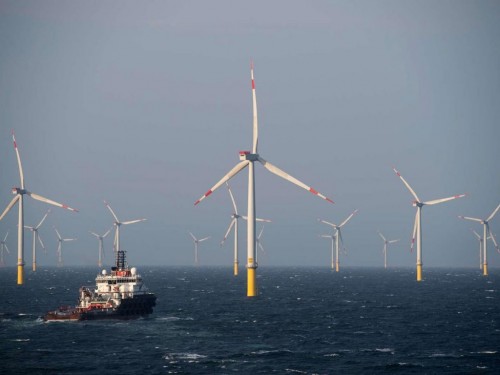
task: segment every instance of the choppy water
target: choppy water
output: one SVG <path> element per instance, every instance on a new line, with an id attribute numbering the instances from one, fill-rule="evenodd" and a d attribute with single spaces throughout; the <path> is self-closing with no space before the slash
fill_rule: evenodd
<path id="1" fill-rule="evenodd" d="M 16 286 L 15 268 L 0 269 L 0 373 L 5 374 L 170 374 L 258 374 L 340 374 L 408 373 L 498 374 L 500 363 L 500 271 L 492 268 L 490 277 L 482 277 L 477 270 L 425 269 L 425 281 L 417 284 L 413 270 L 344 269 L 338 274 L 322 268 L 258 268 L 260 297 L 250 299 L 246 297 L 246 273 L 234 278 L 231 268 L 160 268 L 138 267 L 146 283 L 158 298 L 154 314 L 149 318 L 126 322 L 44 323 L 39 317 L 46 311 L 62 304 L 75 304 L 80 285 L 92 285 L 98 270 L 89 268 L 41 269 L 35 275 L 28 270 L 25 286 Z"/>

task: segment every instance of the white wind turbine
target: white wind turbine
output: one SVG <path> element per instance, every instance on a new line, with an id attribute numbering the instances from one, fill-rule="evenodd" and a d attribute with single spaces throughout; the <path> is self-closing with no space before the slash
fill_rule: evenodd
<path id="1" fill-rule="evenodd" d="M 4 253 L 5 251 L 10 254 L 10 252 L 6 244 L 6 240 L 8 236 L 9 232 L 8 230 L 3 240 L 1 241 L 0 242 L 0 267 L 4 267 L 5 266 L 4 257 Z"/>
<path id="2" fill-rule="evenodd" d="M 15 196 L 6 208 L 0 217 L 0 221 L 7 214 L 16 203 L 18 203 L 18 258 L 17 265 L 18 273 L 17 284 L 24 284 L 24 205 L 24 195 L 27 195 L 36 200 L 50 204 L 76 212 L 79 211 L 72 208 L 28 191 L 25 188 L 24 176 L 19 152 L 13 130 L 12 132 L 12 137 L 17 159 L 20 178 L 20 187 L 13 187 L 12 192 Z"/>
<path id="3" fill-rule="evenodd" d="M 341 228 L 358 212 L 358 208 L 353 212 L 339 225 L 320 219 L 317 220 L 319 221 L 330 226 L 335 230 L 335 234 L 332 236 L 335 237 L 336 249 L 336 253 L 335 268 L 336 272 L 339 272 L 339 240 L 343 245 L 343 240 L 341 232 Z M 332 263 L 332 267 L 333 269 L 333 265 Z"/>
<path id="4" fill-rule="evenodd" d="M 491 233 L 489 226 L 489 223 L 494 217 L 500 209 L 500 203 L 495 209 L 489 216 L 489 217 L 485 219 L 475 218 L 471 217 L 459 216 L 459 218 L 467 220 L 479 222 L 483 225 L 483 275 L 486 276 L 488 275 L 487 258 L 487 239 L 491 238 L 498 252 L 499 248 L 494 237 Z"/>
<path id="5" fill-rule="evenodd" d="M 234 227 L 234 276 L 238 275 L 238 268 L 239 264 L 238 257 L 238 222 L 240 218 L 247 220 L 247 216 L 239 216 L 235 200 L 230 187 L 226 180 L 226 185 L 233 205 L 234 211 L 231 217 L 232 219 L 227 230 L 223 239 L 221 242 L 222 247 L 229 234 L 232 228 Z M 255 221 L 266 222 L 271 222 L 271 220 L 256 218 Z"/>
<path id="6" fill-rule="evenodd" d="M 335 269 L 334 247 L 336 236 L 336 235 L 331 234 L 333 235 L 321 235 L 319 236 L 323 238 L 327 238 L 331 239 L 331 268 L 332 270 Z"/>
<path id="7" fill-rule="evenodd" d="M 33 248 L 32 253 L 33 258 L 32 269 L 34 271 L 36 271 L 36 241 L 38 240 L 43 249 L 45 249 L 45 247 L 38 232 L 39 229 L 50 212 L 52 210 L 48 209 L 47 213 L 44 215 L 42 219 L 37 226 L 33 227 L 29 226 L 25 226 L 25 228 L 30 230 L 33 234 L 33 239 L 32 244 Z"/>
<path id="8" fill-rule="evenodd" d="M 58 246 L 57 250 L 58 258 L 58 267 L 63 266 L 62 255 L 62 243 L 65 242 L 74 241 L 77 239 L 75 238 L 62 238 L 60 234 L 56 228 L 54 226 L 54 229 L 57 235 L 58 239 Z"/>
<path id="9" fill-rule="evenodd" d="M 265 252 L 265 251 L 262 245 L 261 238 L 263 233 L 264 227 L 264 225 L 263 225 L 257 237 L 256 238 L 256 247 L 262 251 L 264 254 Z M 258 258 L 257 253 L 258 253 L 256 250 L 256 259 Z"/>
<path id="10" fill-rule="evenodd" d="M 392 240 L 387 240 L 379 230 L 378 233 L 380 237 L 381 237 L 384 242 L 383 252 L 384 256 L 384 268 L 387 268 L 387 252 L 388 244 L 396 243 L 396 242 L 400 241 L 400 239 Z"/>
<path id="11" fill-rule="evenodd" d="M 193 239 L 195 251 L 195 264 L 197 267 L 198 263 L 198 243 L 202 242 L 209 239 L 210 237 L 210 236 L 202 238 L 203 239 L 197 239 L 190 231 L 189 233 Z"/>
<path id="12" fill-rule="evenodd" d="M 116 252 L 120 251 L 120 226 L 123 225 L 127 225 L 136 223 L 144 221 L 146 221 L 146 219 L 144 218 L 133 220 L 121 222 L 116 215 L 108 203 L 108 202 L 104 201 L 104 203 L 109 210 L 113 216 L 115 220 L 114 223 L 115 228 L 114 249 Z"/>
<path id="13" fill-rule="evenodd" d="M 421 210 L 424 205 L 433 205 L 460 198 L 465 196 L 465 194 L 456 195 L 451 197 L 422 202 L 418 197 L 414 191 L 406 181 L 397 170 L 393 168 L 394 171 L 398 177 L 399 177 L 415 199 L 413 202 L 413 206 L 417 208 L 415 219 L 411 245 L 411 251 L 413 251 L 413 247 L 416 236 L 417 244 L 417 281 L 422 281 L 422 241 L 421 218 Z"/>
<path id="14" fill-rule="evenodd" d="M 218 182 L 199 199 L 195 203 L 195 205 L 211 194 L 224 183 L 248 166 L 249 173 L 248 184 L 248 208 L 247 213 L 248 217 L 247 224 L 247 296 L 252 297 L 258 295 L 256 280 L 256 270 L 257 266 L 256 257 L 256 218 L 255 195 L 255 182 L 254 163 L 258 162 L 271 172 L 291 182 L 332 203 L 333 201 L 288 174 L 282 170 L 263 159 L 258 153 L 258 130 L 257 107 L 254 76 L 252 62 L 251 67 L 252 101 L 253 105 L 253 136 L 252 151 L 240 151 L 240 162 L 234 167 Z"/>
<path id="15" fill-rule="evenodd" d="M 102 267 L 102 260 L 104 256 L 104 252 L 103 239 L 110 233 L 111 229 L 111 227 L 109 230 L 102 235 L 100 235 L 94 232 L 90 231 L 88 232 L 93 235 L 97 238 L 99 242 L 98 259 L 98 266 L 101 267 Z"/>

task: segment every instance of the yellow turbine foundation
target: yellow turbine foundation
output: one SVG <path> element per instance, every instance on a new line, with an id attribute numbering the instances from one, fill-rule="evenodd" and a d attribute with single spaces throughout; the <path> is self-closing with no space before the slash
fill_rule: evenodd
<path id="1" fill-rule="evenodd" d="M 239 269 L 238 264 L 238 263 L 236 260 L 234 263 L 234 276 L 237 276 L 238 274 L 238 267 Z"/>
<path id="2" fill-rule="evenodd" d="M 336 272 L 339 272 L 339 262 L 336 262 L 336 268 L 335 266 Z"/>
<path id="3" fill-rule="evenodd" d="M 484 263 L 483 266 L 483 274 L 484 276 L 488 276 L 488 267 L 487 263 Z"/>
<path id="4" fill-rule="evenodd" d="M 417 264 L 417 281 L 422 281 L 422 264 Z"/>
<path id="5" fill-rule="evenodd" d="M 253 297 L 258 295 L 256 279 L 256 269 L 252 267 L 253 268 L 247 268 L 247 296 L 249 297 Z"/>
<path id="6" fill-rule="evenodd" d="M 33 266 L 32 269 L 35 273 L 36 269 L 36 262 L 33 262 Z"/>
<path id="7" fill-rule="evenodd" d="M 17 284 L 20 285 L 24 284 L 24 265 L 22 264 L 18 264 L 18 275 Z"/>

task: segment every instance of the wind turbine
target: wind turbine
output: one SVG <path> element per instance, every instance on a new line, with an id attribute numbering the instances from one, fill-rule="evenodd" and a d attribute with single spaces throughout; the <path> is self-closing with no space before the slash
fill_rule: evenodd
<path id="1" fill-rule="evenodd" d="M 17 284 L 21 285 L 24 284 L 24 205 L 24 195 L 28 195 L 34 199 L 40 201 L 76 212 L 79 211 L 66 205 L 54 201 L 30 192 L 25 189 L 24 176 L 19 152 L 13 130 L 12 135 L 14 147 L 16 153 L 20 178 L 20 183 L 21 187 L 16 187 L 12 188 L 12 192 L 15 196 L 8 205 L 0 217 L 0 221 L 7 214 L 16 203 L 18 203 L 18 258 L 17 267 L 18 271 Z"/>
<path id="2" fill-rule="evenodd" d="M 421 210 L 424 205 L 433 205 L 460 198 L 465 196 L 465 194 L 456 195 L 451 197 L 439 199 L 423 202 L 419 199 L 415 192 L 397 170 L 393 168 L 394 171 L 398 177 L 399 177 L 415 199 L 412 206 L 417 207 L 411 244 L 411 251 L 413 251 L 413 247 L 416 236 L 417 242 L 417 281 L 422 281 L 422 242 L 421 219 Z"/>
<path id="3" fill-rule="evenodd" d="M 198 243 L 202 242 L 210 238 L 210 236 L 201 239 L 197 239 L 190 231 L 189 233 L 193 239 L 194 244 L 195 248 L 195 264 L 197 267 L 198 263 Z"/>
<path id="4" fill-rule="evenodd" d="M 343 240 L 341 232 L 341 228 L 358 212 L 358 208 L 353 212 L 339 225 L 320 219 L 317 220 L 325 224 L 332 226 L 335 231 L 334 238 L 335 236 L 336 248 L 336 255 L 335 268 L 336 272 L 339 272 L 339 239 L 342 243 L 343 245 Z M 332 267 L 333 269 L 333 264 Z"/>
<path id="5" fill-rule="evenodd" d="M 334 252 L 334 245 L 336 237 L 336 235 L 320 235 L 320 237 L 325 238 L 330 238 L 331 240 L 331 269 L 333 270 L 335 269 Z"/>
<path id="6" fill-rule="evenodd" d="M 230 187 L 226 180 L 226 185 L 233 205 L 234 211 L 231 216 L 232 220 L 231 221 L 224 237 L 221 243 L 222 247 L 229 234 L 232 228 L 234 227 L 234 275 L 237 276 L 238 274 L 238 268 L 239 264 L 238 257 L 238 220 L 241 218 L 247 220 L 247 216 L 239 216 L 235 200 Z M 255 221 L 266 222 L 271 222 L 271 220 L 256 218 Z"/>
<path id="7" fill-rule="evenodd" d="M 8 230 L 3 240 L 1 241 L 0 242 L 0 267 L 4 267 L 5 266 L 4 257 L 4 251 L 5 251 L 10 254 L 10 252 L 6 244 L 6 240 L 8 236 L 9 232 Z"/>
<path id="8" fill-rule="evenodd" d="M 32 270 L 36 272 L 36 242 L 38 238 L 38 240 L 43 249 L 45 249 L 45 247 L 38 232 L 39 229 L 50 212 L 52 210 L 48 209 L 47 213 L 44 215 L 42 219 L 37 226 L 33 227 L 29 226 L 25 226 L 25 228 L 30 230 L 33 234 L 33 248 L 32 253 L 33 259 Z"/>
<path id="9" fill-rule="evenodd" d="M 483 275 L 486 276 L 488 275 L 487 258 L 487 240 L 490 236 L 498 252 L 499 248 L 494 237 L 491 233 L 489 226 L 489 221 L 491 221 L 500 209 L 500 203 L 495 209 L 489 216 L 488 218 L 484 219 L 475 218 L 471 217 L 459 216 L 459 218 L 467 220 L 479 222 L 483 225 Z"/>
<path id="10" fill-rule="evenodd" d="M 387 250 L 388 244 L 396 243 L 396 242 L 400 241 L 400 239 L 392 240 L 387 240 L 379 230 L 378 233 L 380 237 L 381 237 L 384 242 L 383 252 L 384 256 L 384 268 L 387 268 Z"/>
<path id="11" fill-rule="evenodd" d="M 102 260 L 104 256 L 104 252 L 103 239 L 110 233 L 111 229 L 111 227 L 109 230 L 102 235 L 100 235 L 94 232 L 90 231 L 88 232 L 98 238 L 99 243 L 98 262 L 98 266 L 101 267 L 102 267 Z"/>
<path id="12" fill-rule="evenodd" d="M 58 246 L 57 250 L 58 258 L 58 267 L 63 266 L 62 255 L 62 243 L 64 242 L 73 241 L 77 239 L 75 238 L 62 238 L 60 234 L 56 228 L 54 226 L 54 229 L 57 235 L 58 239 Z"/>
<path id="13" fill-rule="evenodd" d="M 256 218 L 255 195 L 255 182 L 254 163 L 258 162 L 271 172 L 324 199 L 332 203 L 334 202 L 317 191 L 291 176 L 282 170 L 263 159 L 258 153 L 258 129 L 257 106 L 253 66 L 252 62 L 251 68 L 252 103 L 253 105 L 253 136 L 252 151 L 240 151 L 240 162 L 234 167 L 218 182 L 199 199 L 195 202 L 195 206 L 211 194 L 224 183 L 233 177 L 239 172 L 248 166 L 249 175 L 248 182 L 248 208 L 247 213 L 248 217 L 247 224 L 247 296 L 252 297 L 258 295 L 256 279 L 256 271 L 257 267 L 255 247 L 256 243 Z"/>
<path id="14" fill-rule="evenodd" d="M 263 233 L 264 227 L 264 225 L 263 225 L 256 239 L 256 247 L 262 251 L 264 254 L 265 252 L 265 251 L 262 245 L 261 238 Z M 256 253 L 256 261 L 258 257 L 257 256 L 257 250 Z"/>
<path id="15" fill-rule="evenodd" d="M 115 237 L 114 242 L 115 250 L 116 252 L 120 251 L 120 226 L 123 225 L 127 225 L 136 223 L 144 221 L 146 221 L 146 219 L 144 218 L 133 220 L 121 222 L 116 215 L 108 203 L 108 202 L 104 201 L 104 203 L 109 210 L 113 216 L 115 220 L 114 222 L 115 230 Z"/>

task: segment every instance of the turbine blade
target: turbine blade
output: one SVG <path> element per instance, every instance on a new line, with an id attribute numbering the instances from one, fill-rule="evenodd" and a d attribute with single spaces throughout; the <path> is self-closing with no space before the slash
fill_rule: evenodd
<path id="1" fill-rule="evenodd" d="M 265 252 L 265 251 L 260 241 L 259 240 L 258 245 L 259 247 L 264 254 Z"/>
<path id="2" fill-rule="evenodd" d="M 190 232 L 189 233 L 195 242 L 197 241 L 196 237 Z"/>
<path id="3" fill-rule="evenodd" d="M 352 213 L 351 214 L 351 215 L 340 224 L 339 227 L 343 227 L 358 211 L 358 209 L 357 209 Z"/>
<path id="4" fill-rule="evenodd" d="M 8 230 L 4 238 L 3 242 L 5 242 L 9 234 L 9 232 Z"/>
<path id="5" fill-rule="evenodd" d="M 6 208 L 0 217 L 0 220 L 4 219 L 3 218 L 11 209 L 17 202 L 20 198 L 20 196 L 18 193 L 11 201 L 7 206 Z"/>
<path id="6" fill-rule="evenodd" d="M 257 239 L 259 239 L 259 241 L 263 233 L 264 227 L 265 226 L 262 226 L 261 231 L 260 231 L 258 236 Z"/>
<path id="7" fill-rule="evenodd" d="M 496 215 L 500 208 L 500 204 L 499 204 L 489 217 L 486 220 L 486 222 L 488 222 Z"/>
<path id="8" fill-rule="evenodd" d="M 245 160 L 239 163 L 234 167 L 218 182 L 199 199 L 193 204 L 196 205 L 212 193 L 223 184 L 234 176 L 249 164 L 249 161 Z"/>
<path id="9" fill-rule="evenodd" d="M 456 195 L 451 197 L 439 199 L 434 200 L 430 201 L 424 202 L 425 205 L 432 205 L 441 203 L 452 200 L 467 196 L 465 195 L 467 194 L 459 194 L 461 195 Z"/>
<path id="10" fill-rule="evenodd" d="M 32 197 L 33 199 L 57 206 L 62 208 L 67 209 L 74 212 L 78 212 L 78 210 L 70 207 L 66 205 L 56 202 L 47 198 L 41 196 L 37 194 L 26 191 L 26 194 Z"/>
<path id="11" fill-rule="evenodd" d="M 21 188 L 24 189 L 24 177 L 22 165 L 19 152 L 15 138 L 14 132 L 12 129 L 12 134 L 13 142 L 16 154 L 18 165 L 19 172 L 20 178 Z"/>
<path id="12" fill-rule="evenodd" d="M 319 219 L 317 220 L 325 224 L 332 226 L 333 228 L 337 228 L 338 227 L 337 225 L 321 219 Z"/>
<path id="13" fill-rule="evenodd" d="M 6 244 L 4 244 L 4 247 L 8 254 L 9 253 L 10 255 L 10 252 Z"/>
<path id="14" fill-rule="evenodd" d="M 395 168 L 393 168 L 393 169 L 396 174 L 402 181 L 408 189 L 412 195 L 413 195 L 417 202 L 420 202 L 420 200 L 413 189 L 411 187 L 407 182 Z"/>
<path id="15" fill-rule="evenodd" d="M 498 245 L 496 241 L 494 236 L 489 227 L 489 225 L 487 225 L 487 230 L 489 234 L 489 239 L 490 237 L 495 246 L 496 250 L 500 252 L 499 246 Z M 485 240 L 486 242 L 486 239 Z"/>
<path id="16" fill-rule="evenodd" d="M 397 240 L 392 240 L 388 241 L 389 244 L 398 242 L 399 241 L 401 240 L 399 239 L 395 239 Z"/>
<path id="17" fill-rule="evenodd" d="M 252 152 L 253 154 L 257 154 L 258 144 L 258 123 L 257 110 L 256 93 L 254 76 L 253 61 L 251 63 L 251 83 L 252 87 L 253 121 L 253 141 Z"/>
<path id="18" fill-rule="evenodd" d="M 108 202 L 104 200 L 104 203 L 105 205 L 109 210 L 113 216 L 116 222 L 119 222 L 119 220 L 114 212 Z"/>
<path id="19" fill-rule="evenodd" d="M 263 164 L 263 166 L 271 172 L 279 176 L 312 193 L 331 203 L 335 203 L 333 201 L 320 193 L 311 187 L 308 186 L 303 183 L 295 178 L 291 176 L 282 170 L 268 162 L 262 158 L 258 157 L 259 162 Z"/>
<path id="20" fill-rule="evenodd" d="M 467 220 L 474 221 L 482 223 L 483 221 L 482 219 L 469 217 L 462 216 L 458 216 L 459 218 Z"/>
<path id="21" fill-rule="evenodd" d="M 142 218 L 140 219 L 139 219 L 123 222 L 120 224 L 125 225 L 132 224 L 145 221 L 147 220 L 146 218 Z"/>
<path id="22" fill-rule="evenodd" d="M 261 222 L 272 222 L 271 220 L 267 219 L 255 218 L 256 221 Z"/>
<path id="23" fill-rule="evenodd" d="M 39 229 L 50 212 L 51 211 L 49 208 L 47 212 L 37 226 L 36 225 L 35 229 Z"/>
<path id="24" fill-rule="evenodd" d="M 238 214 L 236 203 L 230 187 L 227 181 L 226 181 L 225 185 L 226 184 L 233 206 L 234 210 L 234 212 L 237 216 Z"/>
<path id="25" fill-rule="evenodd" d="M 223 239 L 220 244 L 220 246 L 224 246 L 223 245 L 229 234 L 237 219 L 235 218 L 234 217 L 231 221 L 229 226 L 225 234 Z"/>
<path id="26" fill-rule="evenodd" d="M 198 242 L 202 242 L 209 239 L 210 238 L 212 237 L 210 236 L 203 238 L 199 240 L 198 241 Z"/>
<path id="27" fill-rule="evenodd" d="M 418 209 L 417 212 L 415 216 L 414 228 L 413 231 L 411 243 L 411 250 L 410 248 L 411 253 L 413 252 L 414 244 L 417 230 L 418 216 Z"/>
<path id="28" fill-rule="evenodd" d="M 65 238 L 67 239 L 62 239 L 63 242 L 74 241 L 78 239 L 75 238 Z"/>
<path id="29" fill-rule="evenodd" d="M 39 234 L 38 233 L 37 237 L 40 244 L 43 249 L 45 249 L 44 243 L 43 242 Z"/>
<path id="30" fill-rule="evenodd" d="M 112 228 L 108 229 L 108 231 L 101 237 L 104 238 L 111 232 Z"/>
<path id="31" fill-rule="evenodd" d="M 100 238 L 100 237 L 97 233 L 90 231 L 88 232 L 98 238 Z"/>
<path id="32" fill-rule="evenodd" d="M 481 236 L 473 229 L 471 227 L 471 230 L 475 236 L 476 236 L 478 240 L 481 240 Z"/>
<path id="33" fill-rule="evenodd" d="M 60 234 L 56 228 L 54 226 L 54 229 L 57 235 L 59 240 L 63 239 L 62 238 Z"/>
<path id="34" fill-rule="evenodd" d="M 382 241 L 386 241 L 386 238 L 382 235 L 380 231 L 378 231 L 379 236 L 384 240 Z"/>

